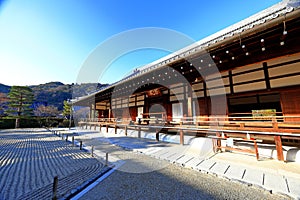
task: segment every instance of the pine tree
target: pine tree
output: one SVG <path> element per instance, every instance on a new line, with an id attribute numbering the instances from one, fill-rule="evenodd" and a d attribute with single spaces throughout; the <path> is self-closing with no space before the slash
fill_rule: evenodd
<path id="1" fill-rule="evenodd" d="M 33 110 L 31 107 L 32 104 L 34 99 L 34 95 L 32 89 L 26 86 L 12 86 L 8 95 L 9 98 L 8 103 L 8 107 L 7 114 L 10 116 L 14 116 L 16 119 L 15 128 L 19 128 L 21 118 L 25 118 L 33 115 Z"/>
<path id="2" fill-rule="evenodd" d="M 68 102 L 68 101 L 65 100 L 63 103 L 64 104 L 63 107 L 63 116 L 65 116 L 68 120 L 70 118 L 71 112 L 71 106 Z"/>

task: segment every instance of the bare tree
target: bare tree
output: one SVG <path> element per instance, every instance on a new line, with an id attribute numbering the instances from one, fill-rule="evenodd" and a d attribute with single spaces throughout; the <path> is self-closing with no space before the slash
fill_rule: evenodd
<path id="1" fill-rule="evenodd" d="M 58 108 L 54 106 L 50 105 L 50 106 L 41 105 L 37 107 L 34 111 L 35 116 L 44 117 L 57 117 L 57 116 L 59 113 Z"/>

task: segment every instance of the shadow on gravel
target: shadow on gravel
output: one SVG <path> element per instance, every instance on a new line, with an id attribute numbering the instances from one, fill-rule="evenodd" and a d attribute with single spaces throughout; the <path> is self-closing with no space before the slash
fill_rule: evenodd
<path id="1" fill-rule="evenodd" d="M 92 177 L 100 173 L 104 165 L 96 159 L 91 157 L 89 153 L 84 152 L 77 147 L 72 147 L 72 143 L 61 140 L 50 132 L 42 134 L 43 131 L 39 130 L 33 131 L 25 131 L 23 132 L 8 131 L 4 133 L 2 130 L 0 134 L 0 199 L 16 199 L 21 196 L 27 194 L 25 199 L 45 199 L 46 193 L 39 192 L 37 198 L 30 198 L 31 192 L 39 189 L 45 187 L 49 190 L 48 185 L 52 185 L 53 179 L 57 175 L 61 180 L 58 187 L 65 188 L 58 192 L 62 195 L 69 192 L 80 184 L 88 180 Z M 53 189 L 50 186 L 50 191 Z M 70 175 L 72 179 L 68 178 Z"/>
<path id="2" fill-rule="evenodd" d="M 164 169 L 158 170 L 153 170 L 151 166 L 148 162 L 144 162 L 138 159 L 124 159 L 125 164 L 123 165 L 106 180 L 102 182 L 94 189 L 80 199 L 90 199 L 88 200 L 97 199 L 217 199 L 206 191 L 208 183 L 204 180 L 201 181 L 205 187 L 201 187 L 201 185 L 196 186 L 192 181 L 185 180 L 187 177 L 181 175 L 180 168 L 176 175 Z M 148 171 L 148 173 L 136 173 L 140 171 Z M 214 187 L 213 182 L 210 183 L 213 184 L 208 187 Z M 128 169 L 132 171 L 132 173 L 128 173 Z"/>

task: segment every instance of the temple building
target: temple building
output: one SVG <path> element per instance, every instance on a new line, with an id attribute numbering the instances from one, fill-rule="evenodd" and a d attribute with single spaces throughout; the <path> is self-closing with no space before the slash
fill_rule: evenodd
<path id="1" fill-rule="evenodd" d="M 77 99 L 73 105 L 90 106 L 90 118 L 105 119 L 113 119 L 124 123 L 130 121 L 134 124 L 151 125 L 162 124 L 169 127 L 177 124 L 198 127 L 212 126 L 209 122 L 218 122 L 218 126 L 223 126 L 225 130 L 269 131 L 295 134 L 299 133 L 300 116 L 300 16 L 299 1 L 283 1 L 277 4 L 174 53 L 146 67 L 136 69 L 127 77 L 93 94 Z M 283 143 L 299 146 L 298 139 L 283 139 Z"/>

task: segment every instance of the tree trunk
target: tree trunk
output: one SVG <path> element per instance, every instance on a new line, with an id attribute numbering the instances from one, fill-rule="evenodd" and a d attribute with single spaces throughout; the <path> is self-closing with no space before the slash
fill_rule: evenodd
<path id="1" fill-rule="evenodd" d="M 15 124 L 15 128 L 19 128 L 20 126 L 20 118 L 16 118 Z"/>

